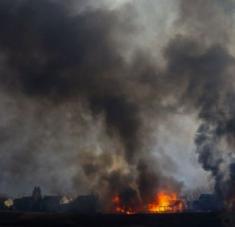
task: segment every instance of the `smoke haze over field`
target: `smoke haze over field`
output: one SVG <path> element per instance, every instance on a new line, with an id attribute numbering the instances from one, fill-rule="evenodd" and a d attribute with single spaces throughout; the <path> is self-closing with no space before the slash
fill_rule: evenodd
<path id="1" fill-rule="evenodd" d="M 21 195 L 29 192 L 34 185 L 41 185 L 46 193 L 62 193 L 83 194 L 91 192 L 105 195 L 108 200 L 115 192 L 124 196 L 133 196 L 138 202 L 150 200 L 156 191 L 162 188 L 187 191 L 202 187 L 206 190 L 215 188 L 215 192 L 223 198 L 233 197 L 234 181 L 235 112 L 234 99 L 234 88 L 235 50 L 233 44 L 235 37 L 234 19 L 235 1 L 205 0 L 148 0 L 126 1 L 102 0 L 78 1 L 46 0 L 37 1 L 29 0 L 0 0 L 0 139 L 1 143 L 0 152 L 0 192 L 7 192 L 11 195 Z"/>

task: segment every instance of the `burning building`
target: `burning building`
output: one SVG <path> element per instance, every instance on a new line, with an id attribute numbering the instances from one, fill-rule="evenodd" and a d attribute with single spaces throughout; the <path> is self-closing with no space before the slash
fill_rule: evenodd
<path id="1" fill-rule="evenodd" d="M 140 201 L 137 206 L 135 206 L 136 202 L 131 205 L 132 204 L 125 202 L 121 196 L 114 196 L 112 201 L 114 206 L 114 213 L 125 214 L 129 215 L 133 214 L 142 213 L 156 214 L 167 213 L 178 213 L 182 212 L 186 210 L 186 206 L 184 201 L 176 193 L 161 191 L 157 193 L 156 194 L 154 198 L 151 202 L 147 203 L 146 204 L 144 200 L 141 204 Z"/>
<path id="2" fill-rule="evenodd" d="M 175 193 L 174 193 L 161 192 L 157 193 L 154 202 L 147 205 L 148 212 L 153 213 L 176 213 L 185 211 L 186 208 L 185 205 L 184 201 Z"/>

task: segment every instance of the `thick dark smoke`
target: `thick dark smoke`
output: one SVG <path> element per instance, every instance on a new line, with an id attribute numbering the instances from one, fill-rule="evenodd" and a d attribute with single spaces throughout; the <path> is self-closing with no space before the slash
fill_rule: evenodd
<path id="1" fill-rule="evenodd" d="M 197 132 L 195 142 L 199 156 L 199 161 L 206 171 L 210 171 L 215 178 L 216 182 L 216 190 L 220 195 L 224 189 L 223 183 L 222 183 L 224 175 L 221 171 L 220 166 L 225 162 L 224 158 L 229 158 L 223 156 L 230 155 L 228 151 L 224 151 L 221 143 L 224 138 L 230 145 L 230 139 L 233 133 L 232 129 L 233 127 L 232 123 L 234 115 L 233 104 L 231 95 L 233 95 L 233 87 L 229 84 L 232 77 L 229 73 L 228 69 L 234 65 L 234 58 L 230 55 L 226 49 L 219 45 L 212 46 L 206 49 L 201 49 L 199 44 L 197 42 L 180 37 L 179 37 L 171 43 L 166 52 L 168 61 L 169 77 L 173 77 L 176 73 L 180 82 L 186 84 L 185 89 L 182 95 L 183 105 L 193 106 L 193 107 L 198 109 L 198 116 L 202 122 Z"/>
<path id="2" fill-rule="evenodd" d="M 6 67 L 10 68 L 11 72 L 6 81 L 2 78 L 4 88 L 7 88 L 8 92 L 17 92 L 16 87 L 26 95 L 35 98 L 46 98 L 58 104 L 69 99 L 83 98 L 88 102 L 93 113 L 96 114 L 103 112 L 109 133 L 117 133 L 121 138 L 124 144 L 127 158 L 131 160 L 133 158 L 135 149 L 138 143 L 136 135 L 138 131 L 139 121 L 137 114 L 138 108 L 135 104 L 130 102 L 123 91 L 125 89 L 120 78 L 124 72 L 125 65 L 122 58 L 120 57 L 110 36 L 115 35 L 115 29 L 119 26 L 117 18 L 107 12 L 97 11 L 75 16 L 70 16 L 68 11 L 63 3 L 55 3 L 52 1 L 43 1 L 39 2 L 31 1 L 19 1 L 19 3 L 9 3 L 9 1 L 1 1 L 1 35 L 0 42 L 2 53 L 5 59 Z M 0 75 L 5 78 L 4 72 Z"/>
<path id="3" fill-rule="evenodd" d="M 211 174 L 215 180 L 215 191 L 220 197 L 228 199 L 234 196 L 234 156 L 235 117 L 233 73 L 235 62 L 231 49 L 232 17 L 234 2 L 181 0 L 177 1 L 180 11 L 177 19 L 174 23 L 175 31 L 171 36 L 167 45 L 162 51 L 163 55 L 161 60 L 156 60 L 153 54 L 155 47 L 150 54 L 142 48 L 138 49 L 135 38 L 140 32 L 135 15 L 128 4 L 115 9 L 88 7 L 84 1 L 22 0 L 0 0 L 0 56 L 1 106 L 6 108 L 1 117 L 8 122 L 0 127 L 2 166 L 0 177 L 3 182 L 10 181 L 11 186 L 20 179 L 25 180 L 28 185 L 32 184 L 34 177 L 45 185 L 50 192 L 64 192 L 71 188 L 78 193 L 92 192 L 101 194 L 107 201 L 111 201 L 111 197 L 118 193 L 129 206 L 137 207 L 146 202 L 151 201 L 157 191 L 162 189 L 179 191 L 183 185 L 172 176 L 165 174 L 159 163 L 163 160 L 156 160 L 152 151 L 152 135 L 157 132 L 161 125 L 161 121 L 172 118 L 179 113 L 196 113 L 200 125 L 195 136 L 196 151 L 203 168 Z M 48 172 L 50 183 L 43 178 Z M 66 182 L 66 176 L 70 176 Z"/>
<path id="4" fill-rule="evenodd" d="M 71 112 L 75 109 L 84 116 L 102 122 L 105 129 L 104 134 L 114 143 L 109 152 L 101 154 L 90 151 L 78 152 L 77 164 L 81 168 L 74 177 L 73 187 L 80 191 L 81 178 L 85 178 L 82 183 L 90 181 L 88 189 L 100 194 L 110 202 L 113 195 L 118 194 L 126 198 L 134 196 L 141 202 L 146 191 L 149 197 L 153 197 L 157 189 L 158 182 L 164 179 L 160 172 L 156 173 L 148 165 L 145 156 L 151 159 L 142 146 L 142 136 L 146 137 L 148 133 L 144 128 L 141 114 L 144 110 L 140 110 L 144 104 L 148 105 L 148 99 L 141 99 L 141 90 L 135 91 L 133 85 L 140 86 L 142 80 L 149 88 L 152 81 L 151 77 L 144 82 L 145 74 L 154 72 L 149 59 L 140 56 L 129 64 L 120 53 L 119 48 L 123 48 L 116 37 L 130 29 L 134 29 L 134 25 L 122 22 L 117 12 L 98 9 L 90 9 L 77 14 L 66 4 L 61 1 L 52 1 L 48 0 L 38 1 L 28 0 L 20 1 L 0 1 L 0 28 L 1 71 L 0 78 L 2 91 L 14 99 L 27 100 L 30 106 L 35 106 L 36 119 L 42 124 L 41 129 L 37 129 L 35 124 L 32 132 L 27 133 L 29 142 L 25 144 L 25 148 L 16 148 L 17 152 L 10 156 L 11 160 L 2 172 L 11 178 L 19 177 L 26 178 L 31 172 L 38 171 L 44 174 L 43 164 L 38 163 L 38 146 L 46 150 L 55 148 L 48 145 L 62 139 L 65 144 L 68 138 L 53 138 L 61 129 L 55 125 L 53 134 L 49 131 L 48 142 L 46 136 L 48 124 L 44 118 L 52 111 L 61 108 Z M 77 127 L 85 132 L 87 128 L 80 125 L 79 119 L 74 119 L 72 128 Z M 55 187 L 60 187 L 61 182 L 55 178 L 55 182 L 52 191 L 56 191 Z M 127 200 L 133 205 L 133 197 Z M 52 158 L 48 150 L 48 155 L 45 159 Z M 18 114 L 24 114 L 24 110 L 19 110 Z M 23 162 L 30 162 L 25 168 Z M 68 168 L 63 163 L 60 168 Z M 8 139 L 8 134 L 1 139 Z M 174 180 L 168 183 L 174 185 Z M 138 71 L 136 61 L 138 61 Z M 54 124 L 58 124 L 55 119 Z M 84 139 L 89 141 L 89 137 Z M 101 143 L 105 139 L 101 138 Z"/>
<path id="5" fill-rule="evenodd" d="M 188 32 L 187 38 L 179 37 L 171 43 L 167 50 L 166 54 L 168 59 L 168 69 L 170 69 L 170 75 L 177 75 L 181 82 L 186 84 L 183 94 L 183 105 L 191 105 L 198 110 L 198 116 L 201 122 L 195 138 L 196 150 L 199 156 L 199 161 L 205 170 L 210 172 L 215 180 L 215 192 L 220 198 L 228 200 L 234 197 L 234 170 L 233 166 L 234 146 L 234 118 L 235 114 L 234 110 L 234 66 L 235 60 L 229 51 L 229 44 L 231 41 L 231 29 L 234 6 L 234 1 L 181 1 L 182 12 L 180 20 L 183 26 Z"/>

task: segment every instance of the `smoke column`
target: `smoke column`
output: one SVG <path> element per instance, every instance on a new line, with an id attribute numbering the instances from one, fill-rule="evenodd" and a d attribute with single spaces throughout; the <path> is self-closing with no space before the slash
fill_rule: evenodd
<path id="1" fill-rule="evenodd" d="M 76 1 L 44 0 L 40 1 L 26 0 L 0 0 L 0 99 L 1 113 L 0 117 L 1 191 L 7 191 L 13 194 L 27 193 L 35 184 L 44 187 L 46 192 L 83 194 L 93 192 L 110 201 L 113 194 L 119 194 L 136 207 L 144 201 L 151 201 L 155 193 L 163 188 L 179 191 L 202 186 L 209 179 L 208 187 L 214 183 L 215 192 L 224 199 L 233 198 L 234 180 L 234 137 L 235 133 L 234 104 L 234 50 L 232 44 L 234 40 L 234 1 L 202 0 L 154 1 Z M 202 177 L 204 181 L 187 180 L 187 174 L 198 179 Z M 178 123 L 187 119 L 188 124 Z"/>

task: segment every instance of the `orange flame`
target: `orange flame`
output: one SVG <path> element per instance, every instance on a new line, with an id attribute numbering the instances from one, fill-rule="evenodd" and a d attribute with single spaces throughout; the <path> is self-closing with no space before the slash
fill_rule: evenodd
<path id="1" fill-rule="evenodd" d="M 155 201 L 149 204 L 148 203 L 147 209 L 149 213 L 171 213 L 182 212 L 184 209 L 184 203 L 181 199 L 180 201 L 178 194 L 177 196 L 177 193 L 173 193 L 163 192 L 165 191 L 157 193 L 157 194 L 155 198 Z"/>
<path id="2" fill-rule="evenodd" d="M 130 215 L 135 214 L 139 212 L 144 212 L 156 214 L 161 213 L 175 213 L 182 212 L 185 210 L 185 206 L 184 202 L 180 199 L 177 193 L 171 193 L 163 191 L 157 193 L 155 197 L 154 201 L 146 205 L 142 204 L 143 205 L 139 207 L 135 207 L 124 205 L 124 204 L 120 196 L 118 195 L 114 196 L 112 199 L 113 207 L 113 211 L 118 214 L 123 214 Z"/>
<path id="3" fill-rule="evenodd" d="M 116 213 L 123 214 L 132 215 L 130 214 L 135 214 L 135 212 L 132 208 L 124 206 L 122 203 L 120 196 L 117 195 L 113 197 L 112 201 L 114 206 L 115 212 Z"/>

